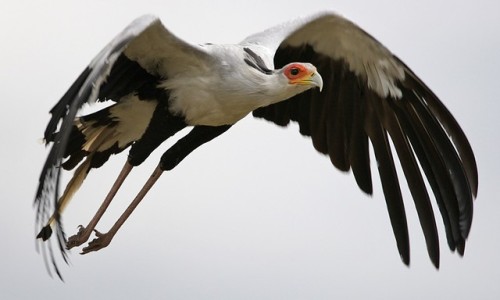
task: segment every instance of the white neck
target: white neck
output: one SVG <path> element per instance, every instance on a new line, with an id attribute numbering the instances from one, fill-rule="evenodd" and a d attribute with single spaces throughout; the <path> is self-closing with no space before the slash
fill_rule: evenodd
<path id="1" fill-rule="evenodd" d="M 215 61 L 219 63 L 200 73 L 198 69 L 190 74 L 165 81 L 161 86 L 171 90 L 170 108 L 172 112 L 183 115 L 189 125 L 204 125 L 215 126 L 233 124 L 257 108 L 265 106 L 285 100 L 309 88 L 302 86 L 292 86 L 279 70 L 273 72 L 269 75 L 247 65 L 244 61 L 243 51 L 234 51 L 237 45 L 220 47 L 213 54 L 223 58 Z"/>

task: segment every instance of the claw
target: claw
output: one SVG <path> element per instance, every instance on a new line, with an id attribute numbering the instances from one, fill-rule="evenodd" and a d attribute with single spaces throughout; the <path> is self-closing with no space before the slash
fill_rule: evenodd
<path id="1" fill-rule="evenodd" d="M 96 238 L 89 242 L 87 247 L 83 248 L 81 253 L 79 254 L 86 254 L 90 252 L 97 251 L 108 246 L 111 242 L 112 236 L 107 233 L 102 233 L 94 229 L 95 234 Z"/>
<path id="2" fill-rule="evenodd" d="M 78 228 L 78 232 L 74 235 L 68 238 L 67 242 L 66 243 L 66 249 L 69 250 L 74 247 L 80 246 L 82 244 L 87 241 L 90 236 L 87 232 L 85 227 L 81 225 L 80 225 L 76 228 Z"/>

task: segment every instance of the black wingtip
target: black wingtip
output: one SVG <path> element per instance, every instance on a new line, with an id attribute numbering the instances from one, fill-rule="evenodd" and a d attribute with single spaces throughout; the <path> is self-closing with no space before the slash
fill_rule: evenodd
<path id="1" fill-rule="evenodd" d="M 400 253 L 400 257 L 403 263 L 408 267 L 410 266 L 410 258 L 409 253 Z"/>
<path id="2" fill-rule="evenodd" d="M 457 243 L 456 247 L 457 251 L 461 257 L 463 257 L 465 252 L 465 240 L 462 240 L 458 242 Z"/>
<path id="3" fill-rule="evenodd" d="M 436 256 L 431 256 L 430 258 L 432 263 L 437 270 L 439 270 L 440 264 L 440 258 L 439 254 Z"/>
<path id="4" fill-rule="evenodd" d="M 50 225 L 45 225 L 47 226 L 44 226 L 36 237 L 37 239 L 41 238 L 44 241 L 48 240 L 52 234 L 52 230 Z"/>

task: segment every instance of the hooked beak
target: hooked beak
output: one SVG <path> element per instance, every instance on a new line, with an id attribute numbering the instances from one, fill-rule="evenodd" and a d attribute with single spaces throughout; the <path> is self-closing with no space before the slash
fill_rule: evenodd
<path id="1" fill-rule="evenodd" d="M 305 76 L 299 79 L 292 81 L 290 81 L 290 83 L 302 85 L 306 85 L 311 86 L 318 87 L 321 93 L 323 86 L 323 81 L 321 76 L 316 70 Z"/>
<path id="2" fill-rule="evenodd" d="M 321 92 L 323 87 L 323 81 L 321 75 L 316 71 L 311 74 L 309 80 L 310 78 L 310 84 L 311 84 L 319 88 L 320 93 Z"/>

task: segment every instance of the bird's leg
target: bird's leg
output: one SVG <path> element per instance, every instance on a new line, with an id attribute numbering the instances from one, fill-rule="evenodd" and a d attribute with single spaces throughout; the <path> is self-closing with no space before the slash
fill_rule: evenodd
<path id="1" fill-rule="evenodd" d="M 223 133 L 229 129 L 232 125 L 224 125 L 215 127 L 209 126 L 196 126 L 190 131 L 188 135 L 179 140 L 170 148 L 163 154 L 160 161 L 160 165 L 162 169 L 167 171 L 171 170 L 176 166 L 188 155 L 197 148 L 203 144 L 209 141 Z"/>
<path id="2" fill-rule="evenodd" d="M 124 181 L 132 169 L 134 167 L 127 161 L 123 167 L 115 182 L 101 205 L 96 213 L 87 226 L 83 227 L 81 224 L 79 227 L 78 233 L 68 238 L 66 245 L 67 249 L 73 248 L 82 244 L 88 240 L 97 223 L 98 223 L 114 197 Z"/>
<path id="3" fill-rule="evenodd" d="M 171 170 L 191 152 L 201 145 L 211 140 L 224 132 L 231 127 L 229 125 L 225 125 L 223 126 L 214 127 L 208 126 L 195 126 L 193 130 L 187 135 L 178 141 L 163 154 L 159 164 L 154 171 L 143 187 L 129 206 L 107 233 L 101 233 L 96 231 L 96 238 L 89 243 L 87 247 L 83 248 L 81 254 L 85 254 L 93 251 L 97 251 L 109 245 L 109 244 L 114 236 L 140 202 L 165 170 Z"/>
<path id="4" fill-rule="evenodd" d="M 158 165 L 148 180 L 142 188 L 135 198 L 116 222 L 112 227 L 107 233 L 101 233 L 94 229 L 97 238 L 89 242 L 88 246 L 83 248 L 81 254 L 85 254 L 93 251 L 97 251 L 109 245 L 112 239 L 119 229 L 124 223 L 144 197 L 151 188 L 156 182 L 163 172 Z"/>

